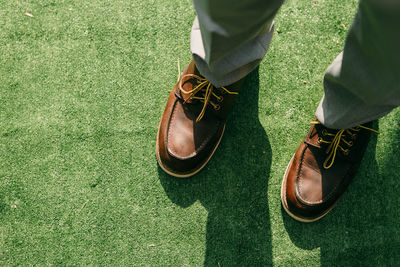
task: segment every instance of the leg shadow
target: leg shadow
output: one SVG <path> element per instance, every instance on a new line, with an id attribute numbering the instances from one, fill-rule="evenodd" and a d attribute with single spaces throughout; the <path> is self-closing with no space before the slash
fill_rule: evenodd
<path id="1" fill-rule="evenodd" d="M 228 121 L 225 135 L 217 151 L 205 169 L 195 176 L 189 179 L 176 179 L 169 176 L 159 169 L 160 182 L 171 201 L 180 206 L 188 207 L 198 199 L 208 212 L 206 240 L 205 266 L 265 266 L 272 265 L 272 259 L 271 236 L 267 195 L 267 189 L 271 160 L 271 148 L 265 132 L 258 119 L 258 102 L 259 80 L 258 68 L 247 77 L 242 88 L 237 102 Z"/>
<path id="2" fill-rule="evenodd" d="M 377 142 L 377 136 L 373 135 L 358 173 L 346 192 L 333 210 L 325 217 L 319 221 L 309 224 L 301 223 L 292 219 L 282 210 L 285 226 L 293 243 L 300 248 L 309 250 L 319 247 L 321 255 L 321 266 L 398 266 L 400 261 L 399 210 L 399 199 L 400 155 L 398 146 L 400 135 L 399 130 L 394 140 L 398 147 L 393 146 L 393 151 L 385 156 L 384 166 L 378 167 L 375 154 Z"/>

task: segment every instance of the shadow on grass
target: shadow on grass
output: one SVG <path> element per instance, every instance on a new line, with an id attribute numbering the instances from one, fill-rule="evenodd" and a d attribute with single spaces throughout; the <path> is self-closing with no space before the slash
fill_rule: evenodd
<path id="1" fill-rule="evenodd" d="M 307 224 L 298 222 L 289 217 L 282 208 L 283 220 L 286 228 L 293 243 L 300 248 L 309 250 L 320 247 L 321 261 L 321 266 L 398 266 L 400 259 L 399 213 L 400 209 L 399 192 L 400 155 L 399 150 L 400 130 L 392 136 L 394 145 L 390 144 L 386 147 L 393 149 L 388 154 L 384 155 L 383 166 L 378 166 L 375 153 L 377 142 L 377 136 L 373 135 L 357 175 L 344 195 L 337 205 L 326 217 L 314 223 Z"/>
<path id="2" fill-rule="evenodd" d="M 247 77 L 233 111 L 228 121 L 224 137 L 217 151 L 205 169 L 190 179 L 178 179 L 165 174 L 159 167 L 159 179 L 170 200 L 181 207 L 188 207 L 198 199 L 208 212 L 206 240 L 207 240 L 204 266 L 263 266 L 272 265 L 272 256 L 270 224 L 267 196 L 267 189 L 271 160 L 271 148 L 266 134 L 258 119 L 258 102 L 259 80 L 258 68 Z"/>

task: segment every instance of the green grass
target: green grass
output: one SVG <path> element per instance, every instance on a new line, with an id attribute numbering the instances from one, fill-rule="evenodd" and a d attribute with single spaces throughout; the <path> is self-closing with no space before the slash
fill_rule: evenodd
<path id="1" fill-rule="evenodd" d="M 250 74 L 227 125 L 226 135 L 213 158 L 204 170 L 193 178 L 181 180 L 168 176 L 158 167 L 154 151 L 157 127 L 169 92 L 176 82 L 178 58 L 182 65 L 190 61 L 189 33 L 195 14 L 190 0 L 150 1 L 129 0 L 103 1 L 50 0 L 26 1 L 0 1 L 0 265 L 123 265 L 146 266 L 338 266 L 394 266 L 400 262 L 400 191 L 399 180 L 400 110 L 396 110 L 379 121 L 381 136 L 371 142 L 358 175 L 338 205 L 322 220 L 312 224 L 298 223 L 287 216 L 280 206 L 280 182 L 287 164 L 306 132 L 322 93 L 322 78 L 325 69 L 340 51 L 357 6 L 357 1 L 317 0 L 315 6 L 312 1 L 288 0 L 276 17 L 276 32 L 269 52 L 257 71 Z"/>

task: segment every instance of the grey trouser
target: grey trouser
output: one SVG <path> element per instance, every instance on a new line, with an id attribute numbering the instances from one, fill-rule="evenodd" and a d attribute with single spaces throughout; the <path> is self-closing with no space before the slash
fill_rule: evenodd
<path id="1" fill-rule="evenodd" d="M 327 127 L 340 129 L 352 127 L 384 116 L 400 104 L 400 0 L 361 0 L 357 14 L 346 40 L 344 49 L 326 70 L 323 83 L 324 89 L 324 94 L 316 111 L 316 118 Z M 217 87 L 230 84 L 244 77 L 258 65 L 267 52 L 273 33 L 273 18 L 284 0 L 194 0 L 197 16 L 194 22 L 191 34 L 191 51 L 197 67 L 206 78 Z"/>

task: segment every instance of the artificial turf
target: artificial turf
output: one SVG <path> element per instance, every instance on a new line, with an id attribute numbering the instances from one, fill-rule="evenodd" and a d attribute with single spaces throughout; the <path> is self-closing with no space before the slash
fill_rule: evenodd
<path id="1" fill-rule="evenodd" d="M 195 14 L 190 0 L 148 1 L 134 0 L 98 1 L 55 0 L 21 1 L 0 1 L 0 266 L 53 265 L 216 266 L 394 266 L 400 263 L 400 194 L 399 177 L 400 113 L 399 108 L 379 121 L 380 136 L 372 140 L 357 177 L 336 207 L 323 220 L 310 224 L 298 223 L 285 214 L 280 205 L 280 183 L 287 164 L 306 132 L 322 93 L 322 78 L 325 69 L 341 50 L 357 6 L 357 1 L 318 0 L 314 1 L 287 1 L 276 17 L 274 37 L 269 52 L 259 68 L 249 75 L 227 124 L 226 134 L 213 158 L 204 170 L 190 179 L 178 179 L 168 176 L 158 167 L 154 151 L 158 124 L 169 92 L 177 81 L 177 60 L 183 65 L 190 61 L 189 33 Z"/>

